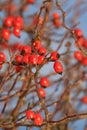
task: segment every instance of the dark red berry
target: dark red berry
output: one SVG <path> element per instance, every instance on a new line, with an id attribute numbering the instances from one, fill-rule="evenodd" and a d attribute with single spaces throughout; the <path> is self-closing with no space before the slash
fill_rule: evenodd
<path id="1" fill-rule="evenodd" d="M 14 27 L 13 30 L 14 35 L 18 37 L 19 37 L 21 32 L 19 28 L 18 27 Z"/>
<path id="2" fill-rule="evenodd" d="M 38 54 L 41 55 L 46 55 L 46 48 L 42 47 L 38 50 Z"/>
<path id="3" fill-rule="evenodd" d="M 54 61 L 58 60 L 60 56 L 58 52 L 55 51 L 51 53 L 50 59 L 53 61 Z"/>

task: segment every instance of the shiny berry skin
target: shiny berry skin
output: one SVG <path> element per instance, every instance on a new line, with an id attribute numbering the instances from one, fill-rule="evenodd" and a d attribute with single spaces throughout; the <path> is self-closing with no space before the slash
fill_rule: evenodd
<path id="1" fill-rule="evenodd" d="M 42 77 L 40 80 L 40 85 L 43 87 L 48 87 L 49 85 L 49 81 L 46 77 Z"/>
<path id="2" fill-rule="evenodd" d="M 53 61 L 55 61 L 59 59 L 60 55 L 59 56 L 58 52 L 55 51 L 51 53 L 50 59 Z"/>
<path id="3" fill-rule="evenodd" d="M 53 67 L 56 73 L 61 74 L 63 71 L 63 67 L 61 63 L 57 61 L 55 62 L 54 63 Z"/>
<path id="4" fill-rule="evenodd" d="M 14 26 L 20 29 L 23 27 L 23 18 L 21 16 L 17 16 L 14 21 Z"/>
<path id="5" fill-rule="evenodd" d="M 14 35 L 18 37 L 19 37 L 21 32 L 19 28 L 18 27 L 14 27 L 13 30 Z"/>
<path id="6" fill-rule="evenodd" d="M 36 65 L 38 62 L 38 56 L 35 54 L 33 54 L 29 56 L 29 63 L 33 65 Z"/>
<path id="7" fill-rule="evenodd" d="M 22 59 L 22 63 L 24 63 L 28 64 L 29 62 L 29 54 L 25 54 L 27 55 L 24 55 Z"/>
<path id="8" fill-rule="evenodd" d="M 11 16 L 9 16 L 5 19 L 4 24 L 8 27 L 12 27 L 13 23 L 13 17 Z"/>
<path id="9" fill-rule="evenodd" d="M 31 52 L 31 47 L 27 45 L 25 46 L 23 46 L 22 51 L 24 54 L 30 54 Z"/>
<path id="10" fill-rule="evenodd" d="M 83 57 L 82 61 L 81 62 L 82 65 L 87 66 L 87 57 Z"/>
<path id="11" fill-rule="evenodd" d="M 36 1 L 34 0 L 28 0 L 29 3 L 32 4 Z"/>
<path id="12" fill-rule="evenodd" d="M 41 126 L 43 122 L 43 119 L 41 115 L 42 114 L 36 113 L 34 119 L 34 124 L 38 126 Z"/>
<path id="13" fill-rule="evenodd" d="M 46 55 L 46 48 L 42 47 L 38 50 L 38 54 L 41 55 Z"/>
<path id="14" fill-rule="evenodd" d="M 81 99 L 81 101 L 85 104 L 87 104 L 87 96 L 83 96 Z"/>
<path id="15" fill-rule="evenodd" d="M 44 63 L 44 61 L 45 57 L 43 56 L 38 56 L 38 63 L 37 64 L 39 65 Z"/>
<path id="16" fill-rule="evenodd" d="M 54 12 L 53 15 L 53 19 L 59 19 L 60 17 L 58 13 Z"/>
<path id="17" fill-rule="evenodd" d="M 15 60 L 17 63 L 21 63 L 22 61 L 23 56 L 18 54 L 18 55 L 15 56 Z"/>
<path id="18" fill-rule="evenodd" d="M 75 29 L 75 33 L 76 37 L 80 37 L 83 36 L 83 33 L 81 29 Z"/>
<path id="19" fill-rule="evenodd" d="M 37 40 L 33 42 L 33 47 L 37 50 L 39 50 L 41 47 L 41 41 L 39 40 Z"/>
<path id="20" fill-rule="evenodd" d="M 6 59 L 6 57 L 4 53 L 2 52 L 0 52 L 0 64 L 2 64 Z"/>
<path id="21" fill-rule="evenodd" d="M 74 58 L 79 61 L 81 61 L 83 58 L 83 56 L 81 52 L 79 51 L 75 51 L 74 54 Z"/>
<path id="22" fill-rule="evenodd" d="M 38 89 L 40 97 L 45 98 L 46 97 L 46 93 L 44 89 L 42 88 L 40 88 Z"/>
<path id="23" fill-rule="evenodd" d="M 27 109 L 26 114 L 27 119 L 34 119 L 35 114 L 32 110 L 28 110 Z"/>
<path id="24" fill-rule="evenodd" d="M 3 39 L 8 40 L 9 40 L 10 36 L 10 31 L 6 29 L 3 29 L 2 31 L 2 35 Z"/>

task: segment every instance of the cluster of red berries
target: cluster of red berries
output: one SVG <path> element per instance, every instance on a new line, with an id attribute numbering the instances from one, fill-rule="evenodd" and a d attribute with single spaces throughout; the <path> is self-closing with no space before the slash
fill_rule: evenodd
<path id="1" fill-rule="evenodd" d="M 15 56 L 15 62 L 19 64 L 19 65 L 22 64 L 20 65 L 24 64 L 39 65 L 43 64 L 45 60 L 46 53 L 46 49 L 41 45 L 41 41 L 39 40 L 37 40 L 33 42 L 32 45 L 33 46 L 25 45 L 18 46 L 18 49 L 20 53 Z"/>
<path id="2" fill-rule="evenodd" d="M 4 20 L 4 26 L 5 26 L 2 30 L 2 38 L 6 40 L 9 40 L 11 32 L 12 31 L 15 36 L 19 37 L 21 32 L 21 30 L 23 26 L 23 18 L 20 16 L 15 17 L 13 16 L 9 16 L 5 18 L 7 19 Z"/>
<path id="3" fill-rule="evenodd" d="M 78 29 L 75 30 L 75 34 L 76 36 L 78 41 L 77 41 L 80 45 L 86 49 L 87 47 L 87 40 L 84 38 L 82 30 Z M 87 66 L 87 56 L 85 56 L 81 53 L 83 52 L 77 51 L 75 51 L 74 54 L 75 59 L 81 62 L 82 65 Z M 77 43 L 76 46 L 77 47 L 78 47 Z"/>
<path id="4" fill-rule="evenodd" d="M 48 78 L 47 77 L 43 77 L 40 79 L 40 83 L 41 87 L 38 89 L 39 95 L 41 98 L 45 98 L 46 97 L 46 93 L 44 89 L 45 88 L 49 87 L 50 84 Z"/>
<path id="5" fill-rule="evenodd" d="M 87 38 L 86 40 L 81 29 L 75 29 L 75 35 L 77 38 L 77 42 L 82 46 L 85 48 L 87 48 Z M 78 47 L 77 43 L 76 46 Z"/>
<path id="6" fill-rule="evenodd" d="M 85 56 L 79 51 L 75 51 L 74 54 L 75 59 L 78 61 L 80 61 L 81 64 L 85 66 L 87 66 L 87 56 Z"/>
<path id="7" fill-rule="evenodd" d="M 61 24 L 60 19 L 60 15 L 59 14 L 55 12 L 54 14 L 53 12 L 53 23 L 56 28 L 60 27 Z"/>
<path id="8" fill-rule="evenodd" d="M 26 111 L 26 115 L 27 119 L 32 120 L 34 120 L 34 124 L 38 126 L 41 126 L 43 122 L 43 119 L 40 113 L 36 113 L 33 111 L 29 109 L 29 110 Z"/>
<path id="9" fill-rule="evenodd" d="M 18 64 L 18 66 L 28 64 L 26 65 L 31 65 L 33 66 L 38 65 L 42 65 L 48 61 L 54 61 L 54 63 L 53 67 L 56 73 L 61 74 L 63 70 L 63 68 L 62 64 L 58 61 L 57 60 L 59 59 L 59 55 L 58 52 L 55 51 L 51 53 L 49 58 L 46 57 L 46 48 L 42 46 L 42 44 L 40 40 L 36 40 L 34 41 L 33 41 L 31 46 L 27 45 L 23 46 L 25 45 L 18 46 L 18 49 L 20 53 L 15 55 L 15 59 L 14 59 L 16 64 Z"/>

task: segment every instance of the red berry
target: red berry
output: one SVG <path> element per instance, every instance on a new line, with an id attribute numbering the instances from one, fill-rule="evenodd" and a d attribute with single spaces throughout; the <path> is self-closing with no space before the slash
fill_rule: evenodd
<path id="1" fill-rule="evenodd" d="M 25 54 L 30 54 L 31 52 L 31 47 L 27 45 L 25 46 L 23 46 L 22 50 L 24 53 Z"/>
<path id="2" fill-rule="evenodd" d="M 9 30 L 5 29 L 3 29 L 2 32 L 2 36 L 5 40 L 9 40 L 10 36 L 10 34 Z"/>
<path id="3" fill-rule="evenodd" d="M 85 104 L 87 104 L 87 96 L 83 96 L 81 99 L 81 101 Z"/>
<path id="4" fill-rule="evenodd" d="M 6 59 L 6 57 L 4 53 L 2 52 L 0 52 L 0 64 L 2 64 Z"/>
<path id="5" fill-rule="evenodd" d="M 24 63 L 29 63 L 29 54 L 27 54 L 23 56 L 22 61 Z"/>
<path id="6" fill-rule="evenodd" d="M 11 27 L 13 23 L 13 17 L 12 16 L 8 16 L 5 20 L 4 22 L 7 27 Z"/>
<path id="7" fill-rule="evenodd" d="M 35 1 L 36 0 L 28 0 L 29 3 L 33 4 Z"/>
<path id="8" fill-rule="evenodd" d="M 34 121 L 35 125 L 39 126 L 42 125 L 43 121 L 43 119 L 41 115 L 42 114 L 36 113 L 34 119 Z"/>
<path id="9" fill-rule="evenodd" d="M 23 27 L 23 18 L 21 16 L 17 16 L 14 21 L 14 26 L 20 29 Z"/>
<path id="10" fill-rule="evenodd" d="M 39 40 L 37 40 L 33 42 L 33 47 L 37 50 L 39 50 L 41 47 L 41 41 Z"/>
<path id="11" fill-rule="evenodd" d="M 30 55 L 29 59 L 29 63 L 34 65 L 38 63 L 38 56 L 35 54 L 31 54 L 33 55 Z"/>
<path id="12" fill-rule="evenodd" d="M 59 56 L 58 52 L 55 51 L 51 53 L 50 59 L 53 61 L 54 61 L 58 60 Z"/>
<path id="13" fill-rule="evenodd" d="M 42 88 L 40 88 L 38 89 L 40 97 L 45 98 L 46 97 L 46 93 L 44 89 Z"/>
<path id="14" fill-rule="evenodd" d="M 56 73 L 61 74 L 63 71 L 63 67 L 61 63 L 57 61 L 55 62 L 54 63 L 53 67 Z"/>
<path id="15" fill-rule="evenodd" d="M 38 56 L 38 63 L 39 65 L 44 63 L 44 61 L 45 57 L 43 56 Z"/>
<path id="16" fill-rule="evenodd" d="M 53 12 L 53 19 L 59 19 L 60 17 L 60 15 L 59 14 L 55 12 L 54 14 Z"/>
<path id="17" fill-rule="evenodd" d="M 79 61 L 81 61 L 83 58 L 83 56 L 81 52 L 79 51 L 75 51 L 74 54 L 75 59 Z"/>
<path id="18" fill-rule="evenodd" d="M 48 87 L 49 85 L 49 81 L 46 77 L 42 77 L 40 80 L 40 85 L 43 87 Z"/>
<path id="19" fill-rule="evenodd" d="M 81 60 L 82 65 L 87 66 L 87 57 L 83 57 L 82 62 Z"/>
<path id="20" fill-rule="evenodd" d="M 20 35 L 20 29 L 18 27 L 14 27 L 13 32 L 15 36 L 19 37 Z"/>
<path id="21" fill-rule="evenodd" d="M 21 55 L 17 55 L 15 56 L 15 60 L 17 63 L 21 63 L 22 61 L 23 56 Z"/>
<path id="22" fill-rule="evenodd" d="M 28 110 L 27 109 L 26 114 L 27 119 L 34 119 L 35 114 L 32 110 Z"/>
<path id="23" fill-rule="evenodd" d="M 75 32 L 76 37 L 80 37 L 83 36 L 83 33 L 81 29 L 76 29 Z"/>
<path id="24" fill-rule="evenodd" d="M 41 55 L 46 55 L 46 48 L 42 47 L 38 50 L 38 54 Z"/>

